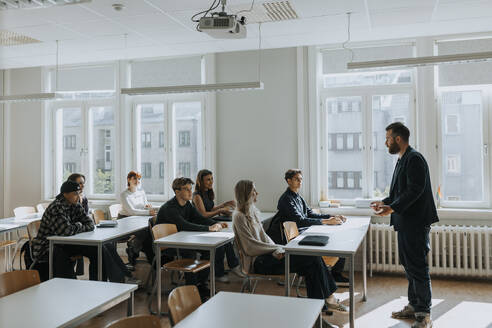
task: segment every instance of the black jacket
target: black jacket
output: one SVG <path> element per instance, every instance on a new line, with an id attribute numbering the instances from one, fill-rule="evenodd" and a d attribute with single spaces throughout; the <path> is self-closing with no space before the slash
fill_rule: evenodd
<path id="1" fill-rule="evenodd" d="M 161 206 L 158 212 L 156 225 L 157 224 L 167 223 L 176 225 L 178 231 L 209 231 L 209 226 L 210 226 L 216 223 L 214 220 L 203 217 L 189 201 L 184 206 L 180 206 L 175 196 L 173 198 Z"/>
<path id="2" fill-rule="evenodd" d="M 409 146 L 403 156 L 398 161 L 394 171 L 390 189 L 389 197 L 383 199 L 383 203 L 390 206 L 395 211 L 391 215 L 391 223 L 396 231 L 411 231 L 430 226 L 431 224 L 439 221 L 432 191 L 428 165 L 421 154 Z"/>

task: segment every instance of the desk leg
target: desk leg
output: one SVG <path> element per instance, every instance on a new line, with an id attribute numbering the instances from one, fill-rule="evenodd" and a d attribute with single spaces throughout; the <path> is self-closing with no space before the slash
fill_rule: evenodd
<path id="1" fill-rule="evenodd" d="M 320 326 L 318 327 L 323 328 L 323 324 L 322 311 L 320 311 L 319 318 Z"/>
<path id="2" fill-rule="evenodd" d="M 363 260 L 362 264 L 363 284 L 363 301 L 367 301 L 367 239 L 368 238 L 364 237 L 363 246 Z"/>
<path id="3" fill-rule="evenodd" d="M 134 311 L 134 292 L 132 291 L 127 301 L 127 316 L 129 317 L 133 315 Z"/>
<path id="4" fill-rule="evenodd" d="M 49 240 L 49 279 L 52 279 L 53 277 L 53 247 L 54 249 L 53 241 L 51 240 Z"/>
<path id="5" fill-rule="evenodd" d="M 290 273 L 290 254 L 287 252 L 285 252 L 285 281 L 284 279 L 285 287 L 285 293 L 287 297 L 290 296 L 290 281 L 289 277 Z"/>
<path id="6" fill-rule="evenodd" d="M 215 294 L 215 248 L 210 250 L 210 282 L 211 286 L 210 291 L 210 297 L 212 298 Z"/>
<path id="7" fill-rule="evenodd" d="M 161 312 L 161 249 L 159 246 L 155 246 L 156 260 L 156 269 L 157 289 L 156 293 L 157 295 L 157 315 L 160 316 Z"/>
<path id="8" fill-rule="evenodd" d="M 350 300 L 349 307 L 349 316 L 350 328 L 354 328 L 354 314 L 355 310 L 354 305 L 354 255 L 352 255 L 348 258 L 349 260 L 349 296 Z"/>
<path id="9" fill-rule="evenodd" d="M 98 281 L 102 281 L 102 269 L 103 271 L 102 264 L 102 245 L 100 242 L 97 247 L 98 247 L 97 262 L 98 260 Z"/>

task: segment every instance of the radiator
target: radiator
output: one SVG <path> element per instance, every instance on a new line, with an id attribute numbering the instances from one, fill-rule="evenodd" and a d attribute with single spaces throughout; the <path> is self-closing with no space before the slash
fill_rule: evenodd
<path id="1" fill-rule="evenodd" d="M 454 226 L 444 225 L 442 226 L 432 226 L 430 234 L 431 249 L 428 258 L 431 274 L 438 275 L 488 277 L 492 277 L 492 227 Z M 372 224 L 369 233 L 369 261 L 371 271 L 384 272 L 403 272 L 403 267 L 399 264 L 397 234 L 388 224 Z"/>

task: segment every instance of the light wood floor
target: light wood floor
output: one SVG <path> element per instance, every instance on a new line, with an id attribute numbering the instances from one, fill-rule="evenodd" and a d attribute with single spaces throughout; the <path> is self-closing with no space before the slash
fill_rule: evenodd
<path id="1" fill-rule="evenodd" d="M 432 317 L 434 321 L 434 327 L 449 328 L 455 327 L 474 328 L 492 328 L 492 281 L 488 280 L 447 278 L 433 277 L 432 283 L 433 289 L 433 304 Z M 356 327 L 384 327 L 399 328 L 410 327 L 412 321 L 397 320 L 390 318 L 391 311 L 401 308 L 406 302 L 405 298 L 407 286 L 407 281 L 403 275 L 391 275 L 375 274 L 372 278 L 368 278 L 368 302 L 361 302 L 361 274 L 356 273 Z M 119 318 L 126 316 L 126 304 L 121 304 L 79 326 L 84 328 L 95 327 L 103 327 L 110 322 Z M 259 282 L 256 293 L 275 295 L 283 295 L 284 288 L 273 282 Z M 141 289 L 135 293 L 135 314 L 147 314 L 147 294 Z M 217 282 L 217 290 L 239 292 L 241 287 L 241 279 L 230 273 L 231 282 L 227 284 Z M 342 327 L 348 327 L 348 317 L 337 314 L 331 316 L 324 316 L 325 320 Z M 150 266 L 144 263 L 137 265 L 136 276 L 140 279 L 144 280 Z M 339 298 L 348 299 L 348 289 L 342 287 L 336 292 Z M 169 320 L 165 317 L 161 319 L 162 327 L 170 327 Z M 3 250 L 0 254 L 0 272 L 3 272 Z M 166 297 L 163 293 L 163 303 L 166 304 Z M 14 267 L 18 267 L 18 261 Z"/>

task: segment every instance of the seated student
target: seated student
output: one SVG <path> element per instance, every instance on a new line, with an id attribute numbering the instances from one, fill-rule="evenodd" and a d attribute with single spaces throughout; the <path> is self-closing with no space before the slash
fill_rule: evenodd
<path id="1" fill-rule="evenodd" d="M 175 224 L 178 231 L 219 231 L 223 228 L 227 227 L 227 223 L 218 223 L 211 219 L 203 217 L 190 202 L 192 198 L 192 189 L 193 181 L 188 178 L 181 177 L 174 179 L 172 185 L 175 195 L 172 199 L 163 204 L 159 210 L 156 224 Z M 202 297 L 208 296 L 210 292 L 207 285 L 209 270 L 203 270 L 196 274 L 185 274 L 186 284 L 193 284 L 197 286 Z M 194 252 L 184 252 L 180 249 L 180 254 L 186 257 L 194 254 Z M 173 255 L 173 249 L 166 249 L 163 255 Z M 207 253 L 202 254 L 205 258 L 210 255 Z M 221 246 L 217 250 L 218 253 Z"/>
<path id="2" fill-rule="evenodd" d="M 42 218 L 40 227 L 36 236 L 33 240 L 33 252 L 32 257 L 39 262 L 47 262 L 49 243 L 47 237 L 55 235 L 62 236 L 70 236 L 79 233 L 94 230 L 94 223 L 91 217 L 86 214 L 80 199 L 80 193 L 81 189 L 79 184 L 73 181 L 66 181 L 61 185 L 60 193 L 45 211 Z M 53 272 L 55 277 L 70 278 L 76 278 L 70 258 L 77 255 L 81 255 L 89 258 L 90 263 L 89 268 L 89 280 L 97 280 L 97 247 L 74 245 L 57 245 L 54 249 L 54 259 Z M 118 282 L 122 282 L 128 273 L 124 271 L 124 266 L 113 257 L 107 247 L 103 247 L 103 278 L 107 276 L 110 281 Z"/>
<path id="3" fill-rule="evenodd" d="M 246 180 L 240 180 L 235 187 L 235 194 L 237 205 L 235 212 L 233 214 L 233 229 L 239 246 L 244 255 L 244 261 L 243 266 L 246 271 L 261 274 L 282 274 L 285 272 L 284 253 L 282 246 L 274 243 L 264 230 L 259 218 L 259 211 L 254 204 L 256 202 L 258 194 L 252 181 Z M 313 256 L 296 256 L 294 255 L 290 257 L 290 270 L 304 276 L 306 280 L 307 298 L 324 299 L 328 310 L 348 314 L 348 308 L 337 300 L 333 294 L 337 288 L 334 280 L 324 263 L 321 257 Z"/>
<path id="4" fill-rule="evenodd" d="M 201 215 L 206 218 L 212 218 L 216 221 L 230 221 L 231 207 L 236 206 L 234 201 L 225 202 L 215 207 L 214 200 L 215 197 L 213 189 L 213 175 L 211 171 L 205 169 L 199 171 L 196 180 L 195 191 L 193 194 L 193 204 Z M 231 242 L 223 247 L 219 248 L 216 254 L 216 258 L 215 275 L 217 280 L 223 282 L 229 282 L 229 280 L 225 274 L 224 263 L 224 258 L 226 254 L 229 267 L 236 275 L 243 276 L 239 268 L 239 264 Z"/>
<path id="5" fill-rule="evenodd" d="M 122 207 L 118 215 L 118 219 L 130 216 L 152 216 L 156 215 L 156 212 L 148 202 L 144 190 L 139 188 L 141 185 L 141 176 L 138 172 L 130 171 L 127 176 L 127 188 L 120 195 L 120 202 Z M 129 263 L 134 266 L 141 250 L 146 254 L 148 262 L 152 263 L 154 254 L 150 232 L 147 228 L 135 233 L 135 237 L 127 243 L 127 251 Z"/>
<path id="6" fill-rule="evenodd" d="M 276 243 L 285 243 L 281 232 L 280 225 L 286 221 L 294 221 L 299 228 L 308 227 L 312 225 L 323 225 L 321 224 L 334 225 L 343 224 L 347 219 L 342 216 L 332 216 L 329 214 L 320 214 L 314 213 L 307 203 L 299 193 L 302 186 L 303 179 L 301 170 L 295 169 L 290 169 L 286 172 L 284 177 L 288 185 L 287 190 L 283 193 L 278 202 L 278 214 L 276 219 L 272 224 L 269 230 L 269 234 Z M 339 258 L 338 262 L 332 267 L 331 272 L 338 286 L 343 286 L 348 287 L 349 280 L 342 273 L 345 262 L 345 258 Z"/>

